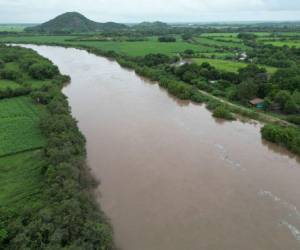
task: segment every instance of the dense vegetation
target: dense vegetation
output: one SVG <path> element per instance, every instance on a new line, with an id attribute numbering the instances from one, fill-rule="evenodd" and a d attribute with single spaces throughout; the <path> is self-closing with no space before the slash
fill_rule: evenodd
<path id="1" fill-rule="evenodd" d="M 2 46 L 0 57 L 3 63 L 4 70 L 10 63 L 14 65 L 15 73 L 22 78 L 39 79 L 39 85 L 30 88 L 30 92 L 16 98 L 7 97 L 0 101 L 0 125 L 1 129 L 0 162 L 0 187 L 2 191 L 0 195 L 0 249 L 112 249 L 112 231 L 106 220 L 91 196 L 90 189 L 96 184 L 87 171 L 86 164 L 85 138 L 78 129 L 76 121 L 72 118 L 66 97 L 60 91 L 62 85 L 68 78 L 61 75 L 56 67 L 49 61 L 41 57 L 32 50 L 16 47 Z M 20 86 L 25 83 L 21 81 Z"/>
<path id="2" fill-rule="evenodd" d="M 283 146 L 287 148 L 293 152 L 299 155 L 300 155 L 300 129 L 298 128 L 293 127 L 289 126 L 290 127 L 284 127 L 270 124 L 263 127 L 261 133 L 262 131 L 262 137 L 265 139 Z"/>

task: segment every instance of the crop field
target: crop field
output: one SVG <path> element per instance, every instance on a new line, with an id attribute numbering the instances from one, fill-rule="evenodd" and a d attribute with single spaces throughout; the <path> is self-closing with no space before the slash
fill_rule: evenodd
<path id="1" fill-rule="evenodd" d="M 40 148 L 45 145 L 45 140 L 40 131 L 38 127 L 38 113 L 43 112 L 38 106 L 34 105 L 29 97 L 17 97 L 15 98 L 4 99 L 0 101 L 0 142 L 1 140 L 0 149 L 0 157 L 11 154 L 28 150 Z"/>
<path id="2" fill-rule="evenodd" d="M 161 53 L 169 55 L 174 55 L 180 52 L 182 52 L 188 49 L 192 49 L 196 52 L 211 52 L 215 50 L 208 46 L 202 45 L 198 45 L 190 44 L 185 42 L 179 41 L 172 43 L 161 43 L 157 41 L 153 41 L 149 41 L 135 42 L 80 42 L 76 44 L 85 45 L 102 49 L 107 51 L 109 50 L 113 50 L 119 53 L 128 55 L 133 56 L 143 56 L 152 53 Z"/>
<path id="3" fill-rule="evenodd" d="M 43 184 L 41 173 L 41 169 L 45 163 L 41 159 L 40 154 L 42 153 L 38 150 L 34 151 L 26 152 L 0 158 L 0 204 L 4 207 L 18 211 L 18 209 L 30 206 L 31 211 L 36 206 L 38 206 L 41 201 L 37 201 L 40 199 L 39 193 Z"/>
<path id="4" fill-rule="evenodd" d="M 300 48 L 300 40 L 290 40 L 284 41 L 268 40 L 263 40 L 262 42 L 265 44 L 270 44 L 274 46 L 282 46 L 295 47 Z"/>
<path id="5" fill-rule="evenodd" d="M 300 32 L 280 32 L 272 34 L 271 33 L 263 35 L 258 36 L 258 41 L 265 44 L 270 44 L 274 46 L 282 46 L 295 47 L 299 48 L 300 46 Z"/>
<path id="6" fill-rule="evenodd" d="M 193 59 L 194 62 L 198 64 L 202 64 L 202 63 L 206 62 L 218 69 L 221 70 L 231 72 L 238 72 L 239 69 L 247 66 L 247 63 L 234 61 L 226 60 L 212 59 L 200 58 L 196 58 L 198 59 Z M 277 69 L 273 67 L 265 66 L 261 66 L 264 67 L 265 67 L 268 72 L 268 73 L 273 74 Z"/>
<path id="7" fill-rule="evenodd" d="M 243 43 L 239 41 L 240 42 L 235 42 L 230 40 L 228 41 L 222 40 L 222 38 L 220 37 L 205 37 L 201 36 L 201 37 L 196 38 L 196 40 L 199 44 L 213 46 L 229 48 L 235 48 L 239 49 L 244 50 L 247 48 Z M 228 40 L 228 37 L 227 38 Z"/>

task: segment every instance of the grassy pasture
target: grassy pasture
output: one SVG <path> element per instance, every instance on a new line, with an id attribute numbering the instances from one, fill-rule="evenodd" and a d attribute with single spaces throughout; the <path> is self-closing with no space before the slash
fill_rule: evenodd
<path id="1" fill-rule="evenodd" d="M 212 59 L 200 58 L 196 58 L 198 59 L 193 59 L 194 62 L 198 64 L 202 64 L 202 63 L 206 62 L 220 70 L 231 72 L 235 72 L 234 73 L 238 72 L 239 69 L 242 68 L 246 67 L 249 64 L 242 62 L 232 61 L 228 60 Z M 265 67 L 268 72 L 268 73 L 273 74 L 276 70 L 276 68 L 265 66 L 261 66 L 264 67 Z"/>
<path id="2" fill-rule="evenodd" d="M 1 206 L 8 208 L 8 209 L 18 211 L 19 209 L 23 209 L 30 206 L 31 210 L 38 206 L 41 201 L 40 198 L 39 193 L 43 184 L 41 169 L 44 164 L 40 157 L 41 152 L 39 150 L 35 151 L 31 151 L 17 154 L 0 158 L 0 202 Z"/>
<path id="3" fill-rule="evenodd" d="M 197 58 L 198 59 L 193 59 L 194 62 L 198 64 L 201 64 L 206 62 L 218 69 L 221 70 L 231 72 L 238 72 L 238 69 L 242 68 L 247 66 L 247 64 L 242 62 L 238 62 L 226 60 L 215 59 Z"/>
<path id="4" fill-rule="evenodd" d="M 15 98 L 4 99 L 0 101 L 0 142 L 1 140 L 0 149 L 0 157 L 7 155 L 16 153 L 28 150 L 40 148 L 45 145 L 45 140 L 40 131 L 38 125 L 38 113 L 43 112 L 43 110 L 38 106 L 33 104 L 29 97 L 17 97 Z"/>
<path id="5" fill-rule="evenodd" d="M 214 59 L 225 59 L 226 57 L 230 57 L 235 56 L 235 53 L 231 52 L 212 52 L 208 53 L 202 53 L 200 54 L 206 57 L 212 57 L 213 55 Z"/>

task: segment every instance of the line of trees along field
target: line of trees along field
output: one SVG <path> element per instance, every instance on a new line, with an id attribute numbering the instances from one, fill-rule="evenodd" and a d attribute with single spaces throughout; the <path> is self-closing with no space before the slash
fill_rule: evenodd
<path id="1" fill-rule="evenodd" d="M 68 80 L 68 76 L 62 76 L 55 65 L 31 50 L 18 47 L 1 46 L 0 60 L 2 65 L 0 71 L 1 78 L 0 82 L 7 79 L 18 82 L 14 89 L 1 98 L 0 103 L 9 100 L 16 102 L 19 98 L 12 98 L 22 87 L 26 78 L 39 80 L 38 87 L 27 86 L 29 92 L 18 94 L 28 96 L 32 106 L 36 107 L 38 128 L 46 142 L 39 150 L 32 149 L 24 153 L 20 152 L 12 155 L 0 157 L 0 169 L 4 171 L 0 174 L 0 178 L 3 182 L 0 186 L 9 195 L 0 194 L 0 249 L 113 249 L 112 230 L 105 217 L 94 202 L 90 191 L 96 184 L 89 174 L 86 165 L 86 158 L 85 139 L 77 127 L 77 123 L 71 115 L 69 106 L 66 98 L 61 92 L 62 85 Z M 15 174 L 23 165 L 22 175 L 26 175 L 26 180 L 20 183 L 9 183 L 4 181 Z M 31 164 L 39 166 L 32 169 L 28 164 L 29 155 Z M 10 199 L 10 194 L 14 194 L 15 199 Z M 14 65 L 13 69 L 7 69 L 9 65 Z M 8 172 L 3 170 L 11 165 Z M 20 113 L 21 116 L 25 116 L 27 112 Z M 15 192 L 24 192 L 22 196 Z M 0 124 L 5 121 L 0 118 Z M 37 191 L 31 187 L 38 187 Z M 17 178 L 11 181 L 17 182 Z M 17 189 L 17 185 L 22 185 Z M 6 73 L 11 70 L 10 74 Z"/>

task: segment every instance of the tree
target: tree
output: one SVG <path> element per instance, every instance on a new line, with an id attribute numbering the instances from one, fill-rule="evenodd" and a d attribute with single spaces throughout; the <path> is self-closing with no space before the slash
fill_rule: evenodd
<path id="1" fill-rule="evenodd" d="M 162 36 L 164 37 L 159 37 L 158 40 L 160 42 L 176 42 L 176 38 L 171 36 Z"/>
<path id="2" fill-rule="evenodd" d="M 289 92 L 285 90 L 280 90 L 282 91 L 279 91 L 276 95 L 274 99 L 276 103 L 277 103 L 281 106 L 280 107 L 282 111 L 285 107 L 286 102 L 291 99 L 291 96 Z"/>
<path id="3" fill-rule="evenodd" d="M 265 82 L 268 80 L 268 77 L 266 73 L 266 69 L 265 68 L 261 68 L 254 64 L 250 64 L 245 67 L 240 69 L 239 70 L 239 77 L 240 81 L 243 81 L 250 78 L 254 80 L 254 81 L 258 83 Z"/>
<path id="4" fill-rule="evenodd" d="M 184 54 L 188 55 L 192 55 L 195 54 L 195 51 L 191 49 L 188 49 L 184 51 Z"/>
<path id="5" fill-rule="evenodd" d="M 299 112 L 299 106 L 294 102 L 292 98 L 291 98 L 289 99 L 288 99 L 284 105 L 284 112 L 288 113 L 289 114 L 294 114 Z"/>
<path id="6" fill-rule="evenodd" d="M 248 100 L 252 98 L 256 97 L 258 89 L 258 87 L 252 80 L 248 79 L 237 86 L 237 94 L 240 100 Z"/>
<path id="7" fill-rule="evenodd" d="M 182 35 L 182 40 L 187 41 L 191 39 L 192 39 L 193 35 L 192 33 L 187 33 L 187 32 Z"/>
<path id="8" fill-rule="evenodd" d="M 142 60 L 144 64 L 150 67 L 156 66 L 162 64 L 168 63 L 172 60 L 166 55 L 162 54 L 157 53 L 159 54 L 149 54 L 145 56 L 143 60 Z"/>

